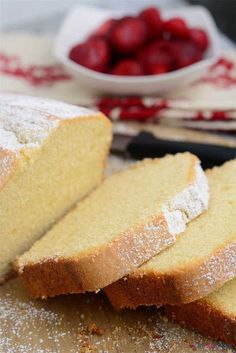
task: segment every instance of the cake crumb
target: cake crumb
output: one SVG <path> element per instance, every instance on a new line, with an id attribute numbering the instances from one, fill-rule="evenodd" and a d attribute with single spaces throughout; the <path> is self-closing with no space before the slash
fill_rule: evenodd
<path id="1" fill-rule="evenodd" d="M 80 353 L 97 353 L 97 348 L 90 344 L 89 340 L 87 339 L 89 338 L 84 338 L 84 340 L 80 349 Z"/>
<path id="2" fill-rule="evenodd" d="M 87 328 L 87 329 L 90 334 L 94 334 L 100 336 L 102 336 L 104 334 L 104 330 L 103 329 L 98 327 L 95 323 L 90 323 Z"/>

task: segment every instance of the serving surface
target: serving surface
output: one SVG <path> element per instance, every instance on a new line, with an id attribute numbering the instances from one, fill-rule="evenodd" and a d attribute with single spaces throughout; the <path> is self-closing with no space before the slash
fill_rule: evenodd
<path id="1" fill-rule="evenodd" d="M 63 296 L 45 301 L 32 300 L 22 285 L 19 280 L 13 280 L 0 288 L 0 309 L 1 317 L 0 340 L 0 353 L 66 353 L 145 353 L 227 353 L 234 353 L 225 344 L 212 342 L 201 336 L 180 328 L 164 319 L 155 308 L 141 309 L 134 311 L 125 311 L 121 313 L 114 311 L 102 293 L 92 294 Z"/>

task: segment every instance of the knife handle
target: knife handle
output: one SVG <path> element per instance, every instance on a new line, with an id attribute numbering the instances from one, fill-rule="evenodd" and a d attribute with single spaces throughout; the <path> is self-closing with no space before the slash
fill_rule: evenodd
<path id="1" fill-rule="evenodd" d="M 236 148 L 216 145 L 211 144 L 207 144 L 185 141 L 177 141 L 160 139 L 156 137 L 152 134 L 148 132 L 142 132 L 134 137 L 131 141 L 127 147 L 127 151 L 132 158 L 138 159 L 142 159 L 148 157 L 161 157 L 167 154 L 171 154 L 180 152 L 184 152 L 188 151 L 196 155 L 202 162 L 203 168 L 209 168 L 215 165 L 220 165 L 226 161 L 232 159 L 236 158 Z"/>

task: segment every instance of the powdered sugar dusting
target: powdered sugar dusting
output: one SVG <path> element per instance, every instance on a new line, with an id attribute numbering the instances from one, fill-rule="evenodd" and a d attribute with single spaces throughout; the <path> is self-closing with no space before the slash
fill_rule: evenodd
<path id="1" fill-rule="evenodd" d="M 0 318 L 1 322 L 0 333 L 0 352 L 3 353 L 47 353 L 62 352 L 61 348 L 58 342 L 66 336 L 70 337 L 71 333 L 70 330 L 64 330 L 62 324 L 63 316 L 49 309 L 38 305 L 29 300 L 25 301 L 18 300 L 14 297 L 14 293 L 9 292 L 0 301 Z M 42 325 L 47 328 L 43 337 L 37 337 L 36 343 L 34 336 L 37 329 L 40 333 L 42 330 Z M 7 336 L 3 333 L 8 330 L 10 325 L 11 335 Z M 51 342 L 47 347 L 45 347 L 45 342 Z M 67 352 L 72 352 L 71 350 Z"/>
<path id="2" fill-rule="evenodd" d="M 5 104 L 6 105 L 0 105 L 0 143 L 1 147 L 14 152 L 17 152 L 23 148 L 30 148 L 39 146 L 42 142 L 47 136 L 51 130 L 57 126 L 57 120 L 49 120 L 47 114 L 43 112 L 17 106 Z"/>
<path id="3" fill-rule="evenodd" d="M 184 330 L 168 321 L 165 317 L 161 316 L 155 308 L 118 313 L 110 307 L 102 293 L 76 296 L 72 295 L 45 301 L 34 300 L 30 299 L 18 280 L 14 280 L 0 288 L 0 353 L 101 353 L 125 352 L 148 353 L 167 353 L 182 352 L 211 353 L 229 352 L 226 345 L 214 343 L 192 332 Z M 96 334 L 96 329 L 101 334 Z M 95 330 L 90 329 L 95 326 Z"/>
<path id="4" fill-rule="evenodd" d="M 52 100 L 12 94 L 0 94 L 0 147 L 11 151 L 17 153 L 24 148 L 34 148 L 40 146 L 51 131 L 58 126 L 59 120 L 91 115 L 92 112 L 87 109 Z"/>
<path id="5" fill-rule="evenodd" d="M 203 279 L 206 279 L 207 283 L 208 284 L 212 285 L 226 277 L 227 281 L 235 277 L 236 273 L 236 242 L 225 247 L 224 252 L 226 259 L 227 257 L 227 262 L 224 257 L 224 256 L 216 256 L 212 255 L 208 263 L 207 268 L 208 270 L 201 268 L 199 277 Z M 216 272 L 216 276 L 211 275 L 215 272 Z M 206 289 L 204 287 L 204 294 L 206 293 Z"/>
<path id="6" fill-rule="evenodd" d="M 195 168 L 196 172 L 196 178 L 193 183 L 180 193 L 171 201 L 163 207 L 163 211 L 168 225 L 169 230 L 171 234 L 177 234 L 184 231 L 186 227 L 186 224 L 199 215 L 205 210 L 207 209 L 209 198 L 208 181 L 206 176 L 199 164 L 197 164 Z"/>
<path id="7" fill-rule="evenodd" d="M 182 285 L 183 291 L 187 293 L 189 298 L 197 298 L 207 296 L 210 292 L 236 276 L 236 242 L 234 242 L 215 253 L 211 255 L 209 259 L 202 263 L 200 267 L 196 269 L 194 273 L 190 271 L 186 276 L 184 281 Z"/>
<path id="8" fill-rule="evenodd" d="M 126 263 L 128 270 L 125 274 L 126 274 L 136 268 L 142 263 L 161 251 L 167 247 L 175 242 L 176 236 L 167 232 L 165 219 L 157 217 L 153 217 L 153 219 L 151 220 L 142 227 L 135 227 L 130 229 L 124 237 L 122 244 L 118 244 L 117 251 L 123 262 Z M 131 233 L 135 233 L 135 237 L 130 237 Z M 128 263 L 131 266 L 128 269 Z M 131 249 L 128 253 L 127 249 Z"/>
<path id="9" fill-rule="evenodd" d="M 3 157 L 0 157 L 0 165 L 1 177 L 4 181 L 5 179 L 5 178 L 11 171 L 12 164 L 14 161 L 14 156 L 10 154 L 6 153 L 4 153 Z M 1 148 L 0 151 L 1 153 Z"/>
<path id="10" fill-rule="evenodd" d="M 66 119 L 89 115 L 93 112 L 91 110 L 86 108 L 80 107 L 62 102 L 55 100 L 48 99 L 36 97 L 27 96 L 14 94 L 0 94 L 0 105 L 4 104 L 15 105 L 24 108 L 28 108 L 34 110 L 38 110 L 44 112 L 45 114 L 57 117 L 59 119 Z"/>

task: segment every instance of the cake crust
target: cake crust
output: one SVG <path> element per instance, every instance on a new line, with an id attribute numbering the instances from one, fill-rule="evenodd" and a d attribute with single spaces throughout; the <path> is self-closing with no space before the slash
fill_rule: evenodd
<path id="1" fill-rule="evenodd" d="M 124 275 L 134 267 L 137 260 L 137 256 L 140 256 L 142 263 L 145 258 L 149 258 L 158 251 L 173 243 L 175 237 L 168 231 L 168 227 L 164 217 L 161 215 L 150 220 L 150 224 L 157 226 L 157 232 L 153 236 L 150 243 L 150 233 L 145 230 L 146 225 L 138 225 L 132 229 L 122 234 L 108 246 L 104 246 L 91 254 L 87 253 L 79 258 L 61 258 L 57 260 L 49 259 L 40 263 L 25 265 L 22 271 L 16 262 L 17 269 L 26 285 L 34 297 L 51 297 L 59 294 L 74 293 L 78 293 L 86 291 L 94 291 L 104 287 L 107 283 L 112 281 L 118 270 L 122 277 L 123 272 Z M 140 245 L 143 249 L 142 255 L 139 253 Z M 95 270 L 99 267 L 99 273 Z"/>
<path id="2" fill-rule="evenodd" d="M 221 286 L 236 275 L 236 241 L 231 244 L 220 248 L 208 259 L 202 263 L 196 262 L 191 268 L 174 271 L 168 274 L 155 273 L 155 271 L 143 272 L 139 271 L 137 275 L 133 274 L 127 278 L 122 279 L 112 284 L 104 289 L 113 306 L 118 310 L 125 308 L 134 309 L 141 305 L 166 305 L 164 304 L 178 305 L 192 302 L 205 296 Z"/>
<path id="3" fill-rule="evenodd" d="M 170 203 L 165 206 L 163 211 L 145 221 L 145 224 L 137 224 L 120 234 L 110 243 L 105 245 L 94 251 L 94 249 L 78 257 L 47 259 L 41 262 L 24 264 L 22 267 L 19 259 L 16 260 L 15 267 L 30 291 L 34 297 L 51 297 L 59 294 L 74 293 L 79 293 L 87 291 L 95 291 L 105 287 L 109 284 L 133 271 L 133 270 L 156 254 L 174 243 L 178 234 L 184 230 L 186 223 L 206 209 L 208 202 L 207 180 L 203 172 L 200 168 L 198 159 L 194 156 L 192 156 L 193 163 L 190 169 L 189 177 L 189 182 L 186 188 L 175 197 Z M 181 208 L 179 203 L 181 198 Z"/>
<path id="4" fill-rule="evenodd" d="M 215 307 L 209 303 L 204 299 L 203 299 L 181 306 L 167 306 L 163 309 L 168 318 L 177 323 L 181 326 L 189 328 L 196 330 L 210 338 L 217 340 L 221 340 L 231 345 L 236 349 L 236 318 L 229 316 Z"/>

